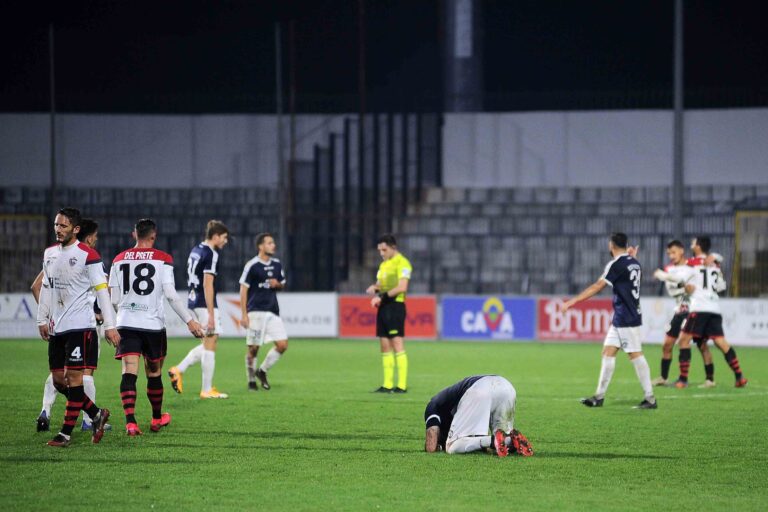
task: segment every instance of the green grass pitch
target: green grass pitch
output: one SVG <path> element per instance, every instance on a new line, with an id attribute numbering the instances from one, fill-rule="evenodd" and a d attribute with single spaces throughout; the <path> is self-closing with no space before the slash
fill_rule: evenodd
<path id="1" fill-rule="evenodd" d="M 246 391 L 243 341 L 223 340 L 217 353 L 216 386 L 231 395 L 227 401 L 199 401 L 200 367 L 188 370 L 183 395 L 174 394 L 166 378 L 165 409 L 173 415 L 173 423 L 158 435 L 149 432 L 150 407 L 144 393 L 146 380 L 140 375 L 137 416 L 145 434 L 136 438 L 126 437 L 119 395 L 119 367 L 104 344 L 97 382 L 97 403 L 112 409 L 114 430 L 95 446 L 87 435 L 76 430 L 71 447 L 61 450 L 44 446 L 51 434 L 34 432 L 47 367 L 45 343 L 38 340 L 0 341 L 4 356 L 0 360 L 0 507 L 4 510 L 440 510 L 765 510 L 768 503 L 768 350 L 740 348 L 738 352 L 750 386 L 735 390 L 730 370 L 716 350 L 717 388 L 704 390 L 694 387 L 704 379 L 700 358 L 694 353 L 691 389 L 658 388 L 659 410 L 633 410 L 642 394 L 631 365 L 622 354 L 604 408 L 587 410 L 577 400 L 593 393 L 600 367 L 600 346 L 592 344 L 407 342 L 411 367 L 408 395 L 379 395 L 370 392 L 380 384 L 380 360 L 377 341 L 292 340 L 289 351 L 270 374 L 272 391 Z M 531 458 L 423 453 L 423 410 L 430 396 L 466 375 L 495 372 L 508 378 L 518 391 L 517 427 L 528 436 L 537 453 Z M 174 339 L 169 346 L 168 366 L 178 362 L 195 341 Z M 646 352 L 655 377 L 658 370 L 659 346 L 648 346 Z M 62 422 L 64 401 L 59 397 L 53 411 L 52 430 Z"/>

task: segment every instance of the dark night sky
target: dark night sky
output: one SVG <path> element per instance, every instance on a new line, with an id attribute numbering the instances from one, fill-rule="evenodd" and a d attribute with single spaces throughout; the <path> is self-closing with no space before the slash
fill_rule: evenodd
<path id="1" fill-rule="evenodd" d="M 23 8 L 5 10 L 0 33 L 0 111 L 45 111 L 48 107 L 48 56 L 47 23 L 56 23 L 57 102 L 60 110 L 78 112 L 270 112 L 274 110 L 274 24 L 283 21 L 286 83 L 289 77 L 290 47 L 294 48 L 298 111 L 355 111 L 358 107 L 358 2 L 354 0 L 215 1 L 90 1 L 25 4 Z M 669 0 L 632 1 L 588 0 L 532 1 L 484 0 L 482 24 L 485 55 L 485 107 L 489 110 L 608 108 L 667 108 L 671 106 L 673 1 Z M 768 39 L 763 4 L 755 1 L 686 1 L 686 105 L 692 107 L 761 106 L 768 104 Z M 367 102 L 369 109 L 437 109 L 441 107 L 443 55 L 442 3 L 429 0 L 365 0 L 365 41 Z M 290 19 L 294 25 L 293 38 L 287 29 Z"/>

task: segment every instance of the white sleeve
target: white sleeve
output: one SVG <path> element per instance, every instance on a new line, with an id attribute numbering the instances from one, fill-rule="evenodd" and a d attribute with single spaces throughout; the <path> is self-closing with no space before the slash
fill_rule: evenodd
<path id="1" fill-rule="evenodd" d="M 171 307 L 182 320 L 186 323 L 193 319 L 191 312 L 186 307 L 183 300 L 177 295 L 174 283 L 167 283 L 163 282 L 163 292 Z"/>
<path id="2" fill-rule="evenodd" d="M 239 281 L 239 283 L 247 288 L 251 287 L 247 280 L 248 276 L 251 266 L 252 266 L 250 262 L 245 265 Z"/>
<path id="3" fill-rule="evenodd" d="M 51 290 L 49 286 L 49 281 L 44 271 L 43 279 L 39 299 L 37 315 L 37 325 L 44 325 L 48 324 L 50 318 Z"/>
<path id="4" fill-rule="evenodd" d="M 108 279 L 108 285 L 113 306 L 116 308 L 119 303 L 122 292 L 119 287 L 118 279 L 117 275 L 115 271 L 115 265 L 114 264 L 110 270 L 110 272 Z"/>
<path id="5" fill-rule="evenodd" d="M 105 330 L 115 328 L 116 319 L 115 318 L 115 312 L 111 304 L 110 296 L 105 282 L 101 284 L 104 286 L 98 286 L 95 290 L 96 297 L 103 316 L 103 323 Z M 101 274 L 102 278 L 103 281 L 103 274 Z"/>
<path id="6" fill-rule="evenodd" d="M 725 292 L 727 288 L 727 283 L 725 278 L 722 272 L 722 270 L 718 270 L 718 278 L 716 282 L 715 288 L 715 292 L 719 294 Z"/>
<path id="7" fill-rule="evenodd" d="M 286 283 L 286 278 L 284 270 L 281 265 L 281 284 L 285 285 Z"/>

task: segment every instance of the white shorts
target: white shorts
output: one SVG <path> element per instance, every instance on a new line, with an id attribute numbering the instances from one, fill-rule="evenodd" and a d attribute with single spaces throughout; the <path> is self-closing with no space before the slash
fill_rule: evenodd
<path id="1" fill-rule="evenodd" d="M 626 353 L 642 352 L 642 347 L 640 329 L 639 327 L 616 327 L 611 325 L 608 331 L 604 342 L 604 346 L 609 346 L 621 349 Z"/>
<path id="2" fill-rule="evenodd" d="M 260 346 L 265 343 L 284 340 L 288 339 L 284 324 L 281 318 L 273 313 L 260 311 L 253 311 L 248 313 L 249 323 L 249 328 L 247 329 L 246 342 L 248 346 Z"/>
<path id="3" fill-rule="evenodd" d="M 460 438 L 467 437 L 488 435 L 490 431 L 502 430 L 508 433 L 513 429 L 516 400 L 516 392 L 511 383 L 501 376 L 488 376 L 480 379 L 467 390 L 459 402 L 448 436 L 446 446 Z"/>
<path id="4" fill-rule="evenodd" d="M 208 313 L 207 308 L 196 308 L 193 310 L 198 321 L 201 325 L 204 331 L 208 330 L 207 329 L 208 317 Z M 218 308 L 214 308 L 214 323 L 215 325 L 213 335 L 221 335 L 223 332 L 221 320 Z"/>

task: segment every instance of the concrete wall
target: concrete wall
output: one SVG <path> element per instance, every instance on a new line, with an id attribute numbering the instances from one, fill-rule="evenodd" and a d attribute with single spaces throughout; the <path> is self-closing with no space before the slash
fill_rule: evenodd
<path id="1" fill-rule="evenodd" d="M 444 128 L 443 181 L 446 186 L 480 188 L 554 186 L 671 186 L 672 158 L 672 113 L 668 111 L 599 111 L 595 112 L 550 112 L 495 114 L 446 114 Z M 768 109 L 688 111 L 685 116 L 685 184 L 768 185 Z"/>
<path id="2" fill-rule="evenodd" d="M 64 186 L 90 185 L 96 187 L 212 187 L 277 186 L 277 118 L 271 115 L 204 115 L 200 116 L 146 115 L 80 115 L 64 114 L 56 117 L 57 168 L 60 184 Z M 46 185 L 49 181 L 50 173 L 49 117 L 45 114 L 0 114 L 0 186 Z M 341 130 L 343 116 L 307 116 L 297 117 L 297 158 L 310 159 L 314 143 L 326 144 L 331 130 Z M 287 156 L 288 120 L 286 116 L 284 127 Z"/>
<path id="3" fill-rule="evenodd" d="M 599 111 L 595 112 L 550 112 L 495 114 L 446 114 L 443 135 L 443 183 L 448 187 L 623 186 L 666 186 L 671 184 L 672 139 L 672 114 L 668 111 Z M 277 182 L 277 120 L 273 115 L 80 115 L 66 114 L 57 116 L 57 164 L 61 186 L 161 187 L 214 187 L 275 186 Z M 685 162 L 686 184 L 767 185 L 768 177 L 768 109 L 688 111 L 685 118 Z M 0 186 L 41 186 L 49 182 L 49 123 L 47 114 L 0 114 Z M 314 143 L 327 144 L 330 131 L 341 131 L 343 116 L 297 115 L 297 158 L 310 160 Z M 284 128 L 287 143 L 287 117 Z"/>

